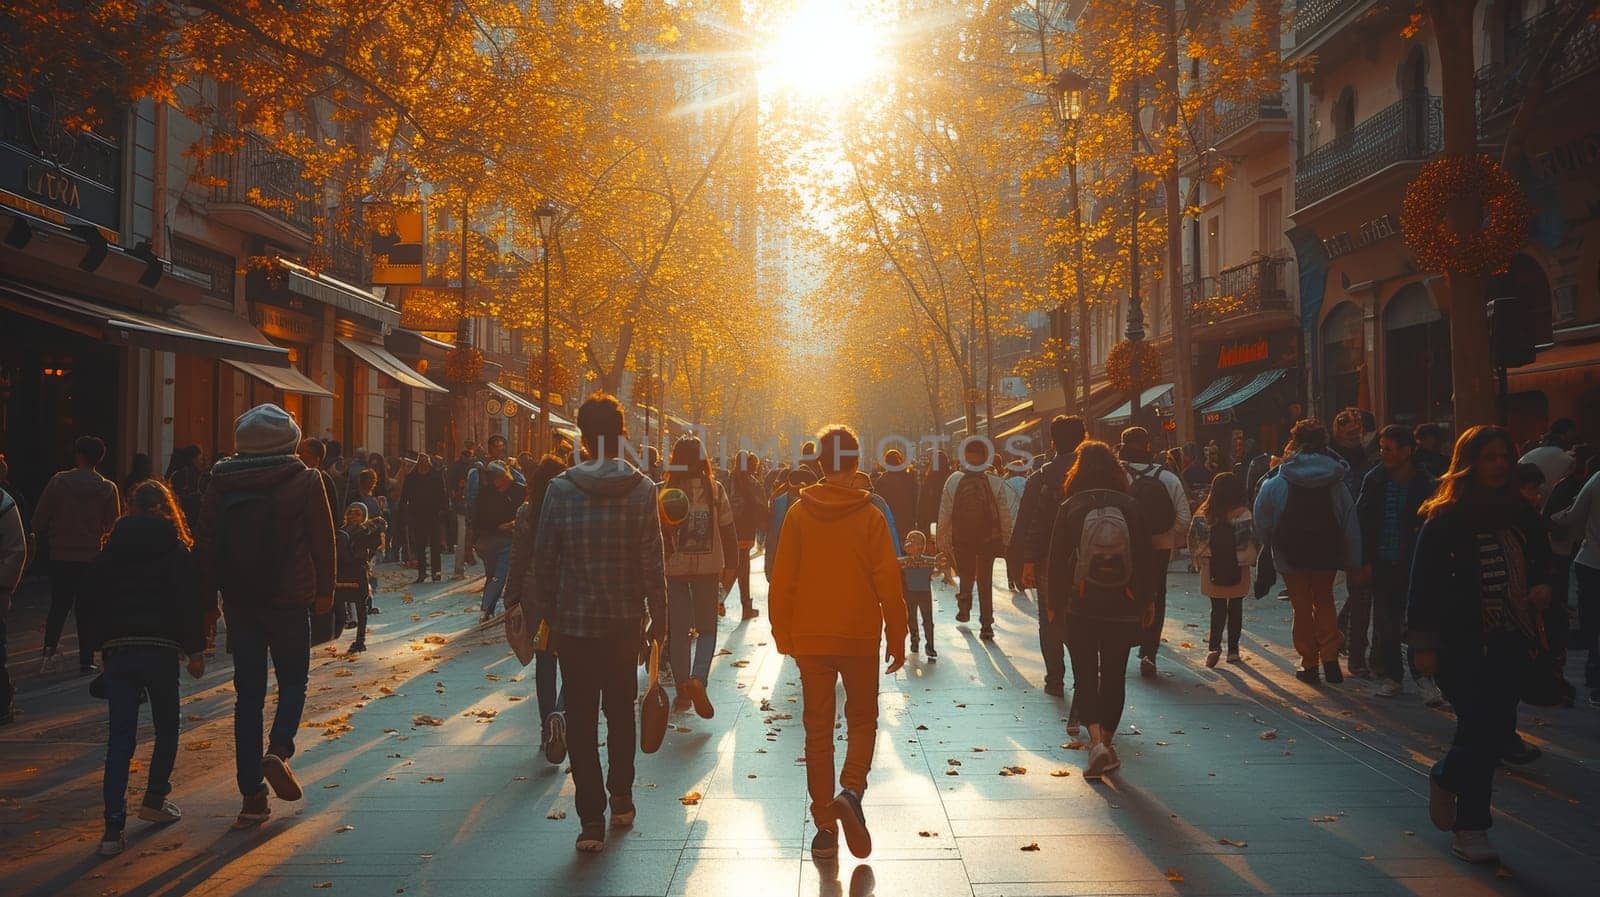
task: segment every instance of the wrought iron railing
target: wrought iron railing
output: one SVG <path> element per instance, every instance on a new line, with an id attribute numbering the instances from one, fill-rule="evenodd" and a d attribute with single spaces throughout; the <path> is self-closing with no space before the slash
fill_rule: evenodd
<path id="1" fill-rule="evenodd" d="M 1226 106 L 1202 120 L 1198 130 L 1202 150 L 1212 148 L 1228 138 L 1259 122 L 1266 121 L 1288 121 L 1288 112 L 1281 95 L 1262 96 L 1257 102 Z"/>
<path id="2" fill-rule="evenodd" d="M 1558 2 L 1507 32 L 1504 38 L 1501 61 L 1481 67 L 1477 74 L 1477 109 L 1480 126 L 1517 108 L 1559 27 L 1572 15 L 1572 2 Z M 1600 67 L 1600 21 L 1590 19 L 1581 25 L 1557 51 L 1551 62 L 1548 85 L 1555 87 Z"/>
<path id="3" fill-rule="evenodd" d="M 345 224 L 337 224 L 330 219 L 324 226 L 324 244 L 323 249 L 326 254 L 328 273 L 334 277 L 356 286 L 367 287 L 369 278 L 366 237 L 363 224 L 359 218 Z"/>
<path id="4" fill-rule="evenodd" d="M 1204 278 L 1198 284 L 1192 281 L 1185 284 L 1187 317 L 1191 324 L 1200 325 L 1214 324 L 1229 317 L 1263 311 L 1289 309 L 1289 296 L 1286 287 L 1286 258 L 1260 257 L 1244 264 L 1223 270 L 1214 278 Z"/>
<path id="5" fill-rule="evenodd" d="M 1442 121 L 1439 97 L 1416 95 L 1404 99 L 1374 114 L 1347 133 L 1312 151 L 1299 160 L 1295 177 L 1296 204 L 1300 209 L 1310 206 L 1395 163 L 1429 158 L 1440 150 Z"/>
<path id="6" fill-rule="evenodd" d="M 1303 44 L 1316 35 L 1347 11 L 1361 4 L 1365 0 L 1298 0 L 1294 15 L 1295 40 L 1297 46 Z"/>
<path id="7" fill-rule="evenodd" d="M 215 203 L 234 203 L 254 206 L 285 223 L 308 234 L 312 232 L 317 208 L 315 186 L 304 177 L 302 162 L 278 150 L 260 135 L 246 132 L 239 150 L 231 153 L 218 153 L 212 156 L 212 173 L 222 182 L 213 186 L 211 200 Z"/>

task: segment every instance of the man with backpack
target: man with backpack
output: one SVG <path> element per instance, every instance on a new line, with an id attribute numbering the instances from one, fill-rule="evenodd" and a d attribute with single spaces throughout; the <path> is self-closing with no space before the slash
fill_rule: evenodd
<path id="1" fill-rule="evenodd" d="M 291 416 L 276 404 L 260 404 L 235 420 L 235 454 L 213 465 L 195 535 L 207 595 L 220 590 L 234 668 L 236 775 L 243 802 L 235 828 L 258 825 L 270 817 L 267 787 L 281 800 L 298 801 L 304 794 L 289 765 L 305 702 L 310 658 L 310 613 L 325 614 L 332 610 L 335 586 L 335 535 L 321 472 L 309 469 L 295 454 L 302 432 Z M 278 691 L 275 715 L 263 755 L 262 730 L 269 655 L 277 679 Z"/>
<path id="2" fill-rule="evenodd" d="M 1129 479 L 1128 491 L 1138 505 L 1140 517 L 1150 534 L 1153 566 L 1151 591 L 1154 609 L 1153 623 L 1144 629 L 1139 649 L 1141 676 L 1148 678 L 1157 675 L 1156 659 L 1165 618 L 1169 566 L 1173 550 L 1186 543 L 1191 521 L 1191 510 L 1183 482 L 1176 474 L 1159 464 L 1153 454 L 1150 434 L 1144 427 L 1133 426 L 1122 431 L 1117 454 Z"/>
<path id="3" fill-rule="evenodd" d="M 1063 498 L 1065 478 L 1075 459 L 1078 447 L 1087 436 L 1082 418 L 1058 415 L 1051 421 L 1049 429 L 1053 455 L 1041 468 L 1029 477 L 1024 489 L 1012 538 L 1021 567 L 1021 585 L 1025 588 L 1038 588 L 1040 597 L 1039 640 L 1045 666 L 1044 692 L 1050 696 L 1061 697 L 1065 694 L 1064 680 L 1066 672 L 1065 635 L 1059 621 L 1051 619 L 1042 607 L 1049 592 L 1045 569 L 1057 510 Z"/>
<path id="4" fill-rule="evenodd" d="M 1010 537 L 1015 511 L 1015 494 L 1000 477 L 987 471 L 992 450 L 985 440 L 970 436 L 964 443 L 962 471 L 946 480 L 939 508 L 937 537 L 940 548 L 954 560 L 959 580 L 957 622 L 969 622 L 975 584 L 980 612 L 980 640 L 994 640 L 992 584 L 994 561 L 1001 556 Z"/>
<path id="5" fill-rule="evenodd" d="M 1337 572 L 1342 569 L 1355 581 L 1361 582 L 1362 544 L 1359 518 L 1345 481 L 1348 465 L 1329 454 L 1327 430 L 1315 418 L 1297 422 L 1291 433 L 1290 452 L 1274 475 L 1263 480 L 1253 510 L 1259 540 L 1272 548 L 1274 562 L 1286 585 L 1294 613 L 1292 630 L 1294 643 L 1303 663 L 1296 675 L 1303 683 L 1316 684 L 1324 673 L 1331 684 L 1344 681 L 1337 657 L 1343 638 L 1337 623 L 1332 587 Z"/>

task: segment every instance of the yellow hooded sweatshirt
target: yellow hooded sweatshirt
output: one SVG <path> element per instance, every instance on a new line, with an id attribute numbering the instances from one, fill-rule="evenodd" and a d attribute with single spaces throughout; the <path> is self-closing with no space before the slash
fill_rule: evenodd
<path id="1" fill-rule="evenodd" d="M 778 560 L 770 581 L 769 612 L 778 651 L 786 655 L 880 656 L 880 641 L 886 636 L 890 646 L 904 647 L 907 622 L 900 567 L 884 515 L 872 504 L 868 491 L 823 482 L 801 489 L 798 504 L 786 514 L 779 536 Z"/>

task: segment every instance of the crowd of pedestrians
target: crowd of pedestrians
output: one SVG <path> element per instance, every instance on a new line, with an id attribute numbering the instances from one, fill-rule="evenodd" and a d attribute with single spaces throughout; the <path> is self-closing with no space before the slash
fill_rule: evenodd
<path id="1" fill-rule="evenodd" d="M 562 453 L 509 457 L 498 435 L 447 460 L 441 451 L 394 460 L 311 438 L 277 405 L 255 406 L 234 423 L 234 453 L 210 465 L 195 446 L 174 452 L 163 478 L 143 469 L 120 488 L 97 472 L 107 448 L 92 436 L 74 443 L 74 467 L 52 478 L 29 517 L 0 489 L 0 612 L 8 609 L 32 550 L 47 552 L 50 587 L 43 669 L 53 671 L 65 622 L 76 612 L 80 669 L 109 703 L 102 853 L 123 849 L 128 779 L 140 706 L 150 706 L 156 742 L 138 818 L 165 825 L 182 817 L 172 794 L 180 671 L 200 677 L 220 617 L 233 663 L 235 772 L 241 799 L 236 828 L 270 819 L 270 797 L 296 802 L 304 793 L 290 765 L 307 693 L 311 647 L 354 627 L 349 654 L 364 652 L 378 562 L 408 563 L 419 582 L 440 582 L 447 551 L 457 579 L 482 559 L 481 623 L 517 616 L 531 624 L 541 749 L 549 763 L 571 762 L 581 852 L 603 850 L 609 829 L 633 825 L 639 666 L 653 644 L 665 657 L 676 695 L 670 710 L 711 719 L 719 620 L 737 590 L 740 625 L 761 616 L 750 587 L 753 553 L 763 552 L 772 637 L 800 671 L 815 858 L 872 851 L 864 805 L 877 729 L 879 681 L 916 656 L 935 664 L 934 579 L 953 577 L 956 622 L 969 623 L 976 603 L 979 640 L 995 638 L 995 561 L 1016 594 L 1036 597 L 1045 693 L 1066 700 L 1070 733 L 1088 729 L 1086 779 L 1114 774 L 1131 654 L 1142 676 L 1156 676 L 1173 557 L 1186 549 L 1211 612 L 1205 666 L 1246 663 L 1241 644 L 1246 599 L 1265 597 L 1281 579 L 1290 606 L 1298 678 L 1309 686 L 1372 678 L 1377 696 L 1399 698 L 1410 680 L 1428 705 L 1453 707 L 1457 734 L 1431 775 L 1430 816 L 1467 861 L 1491 861 L 1489 803 L 1495 766 L 1538 758 L 1517 733 L 1517 705 L 1572 703 L 1561 669 L 1569 647 L 1588 652 L 1587 686 L 1595 689 L 1600 605 L 1600 454 L 1572 442 L 1576 426 L 1562 420 L 1521 455 L 1503 428 L 1471 427 L 1445 458 L 1438 427 L 1380 429 L 1359 409 L 1296 423 L 1280 455 L 1236 439 L 1230 465 L 1217 448 L 1159 453 L 1144 427 L 1126 428 L 1114 445 L 1088 438 L 1082 420 L 1060 416 L 1049 424 L 1049 454 L 1000 460 L 983 439 L 918 464 L 890 449 L 866 471 L 859 437 L 846 425 L 824 427 L 791 467 L 741 452 L 720 470 L 699 438 L 679 438 L 666 458 L 633 452 L 620 402 L 598 392 L 578 408 L 579 443 Z M 1581 628 L 1570 646 L 1567 591 L 1576 578 Z M 843 765 L 835 764 L 837 690 L 844 686 Z M 270 727 L 263 718 L 269 662 L 279 690 Z M 11 721 L 12 682 L 0 674 L 0 724 Z"/>

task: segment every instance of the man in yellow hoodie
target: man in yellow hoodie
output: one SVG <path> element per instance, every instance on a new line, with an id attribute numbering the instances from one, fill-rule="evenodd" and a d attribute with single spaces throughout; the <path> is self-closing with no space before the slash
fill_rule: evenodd
<path id="1" fill-rule="evenodd" d="M 845 426 L 826 427 L 817 439 L 823 481 L 801 490 L 782 527 L 768 602 L 777 650 L 794 658 L 801 674 L 808 786 L 813 817 L 818 829 L 811 846 L 814 859 L 836 858 L 840 825 L 852 853 L 862 859 L 871 853 L 871 839 L 861 807 L 876 738 L 878 705 L 878 658 L 886 636 L 889 676 L 902 667 L 905 658 L 906 616 L 901 573 L 886 517 L 871 501 L 871 493 L 855 485 L 861 447 L 857 435 Z M 833 794 L 836 684 L 844 680 L 847 745 L 838 794 Z"/>

